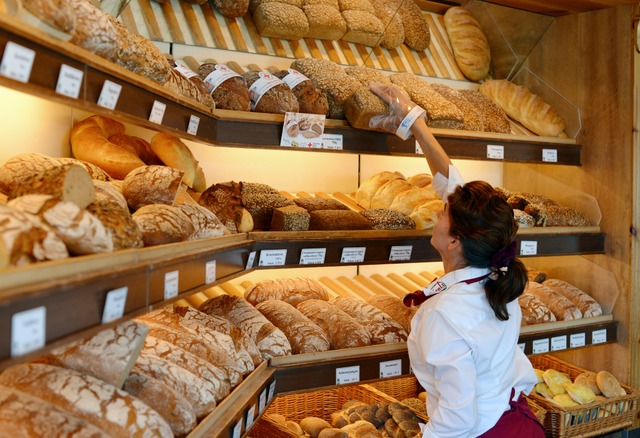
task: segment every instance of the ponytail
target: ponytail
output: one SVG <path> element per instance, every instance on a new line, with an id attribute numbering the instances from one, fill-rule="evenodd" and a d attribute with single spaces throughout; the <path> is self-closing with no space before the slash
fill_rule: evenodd
<path id="1" fill-rule="evenodd" d="M 527 270 L 523 263 L 519 259 L 515 258 L 506 266 L 506 270 L 492 268 L 493 272 L 485 283 L 485 291 L 489 304 L 497 318 L 502 321 L 508 320 L 509 316 L 507 309 L 507 304 L 516 299 L 522 294 L 528 281 Z"/>

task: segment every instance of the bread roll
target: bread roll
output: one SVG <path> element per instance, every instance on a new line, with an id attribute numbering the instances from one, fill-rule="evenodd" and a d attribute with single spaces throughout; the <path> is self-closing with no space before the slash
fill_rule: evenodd
<path id="1" fill-rule="evenodd" d="M 197 191 L 203 191 L 207 187 L 194 187 L 194 183 L 198 170 L 199 164 L 188 147 L 177 137 L 168 133 L 160 132 L 153 136 L 150 143 L 150 147 L 153 152 L 166 166 L 181 170 L 183 173 L 182 182 L 188 187 L 193 188 Z"/>
<path id="2" fill-rule="evenodd" d="M 330 346 L 328 335 L 318 326 L 289 303 L 276 299 L 272 299 L 256 304 L 256 308 L 271 322 L 284 333 L 291 345 L 293 354 L 312 353 L 329 350 Z"/>
<path id="3" fill-rule="evenodd" d="M 295 277 L 297 278 L 284 278 L 261 281 L 251 286 L 244 291 L 244 298 L 253 305 L 269 300 L 280 300 L 288 303 L 296 307 L 300 303 L 308 299 L 320 299 L 325 301 L 329 301 L 329 296 L 324 286 L 316 280 L 309 278 Z"/>
<path id="4" fill-rule="evenodd" d="M 549 388 L 553 395 L 566 394 L 565 383 L 571 383 L 571 379 L 564 373 L 554 369 L 549 368 L 543 372 L 543 379 Z"/>
<path id="5" fill-rule="evenodd" d="M 541 284 L 533 282 L 529 282 L 524 292 L 533 295 L 542 301 L 551 311 L 558 321 L 578 319 L 582 318 L 582 312 L 570 301 L 562 295 L 547 287 Z"/>
<path id="6" fill-rule="evenodd" d="M 597 373 L 590 371 L 585 371 L 578 375 L 574 379 L 574 383 L 578 383 L 587 387 L 596 395 L 600 395 L 602 394 L 597 384 Z"/>
<path id="7" fill-rule="evenodd" d="M 12 366 L 0 374 L 0 384 L 14 388 L 49 402 L 75 415 L 112 434 L 119 436 L 150 436 L 172 437 L 173 435 L 169 426 L 159 414 L 137 399 L 125 392 L 96 378 L 67 369 L 43 364 L 26 363 Z"/>
<path id="8" fill-rule="evenodd" d="M 331 349 L 339 349 L 364 346 L 371 344 L 371 338 L 368 332 L 359 322 L 337 307 L 323 300 L 311 299 L 298 304 L 297 309 L 303 314 L 319 326 L 329 336 Z"/>
<path id="9" fill-rule="evenodd" d="M 133 213 L 132 217 L 141 231 L 145 248 L 146 247 L 185 241 L 189 240 L 195 231 L 194 226 L 189 217 L 182 212 L 178 207 L 162 204 L 153 204 L 143 206 Z"/>
<path id="10" fill-rule="evenodd" d="M 300 420 L 300 425 L 303 430 L 312 438 L 317 438 L 321 431 L 327 428 L 331 428 L 331 424 L 322 418 L 309 416 L 304 418 Z"/>
<path id="11" fill-rule="evenodd" d="M 389 315 L 404 328 L 407 333 L 410 333 L 411 329 L 411 321 L 416 311 L 415 307 L 405 307 L 402 300 L 396 297 L 388 295 L 373 295 L 367 299 L 367 303 L 371 304 Z"/>
<path id="12" fill-rule="evenodd" d="M 542 136 L 556 137 L 563 133 L 565 126 L 564 121 L 554 108 L 537 95 L 530 92 L 526 87 L 515 84 L 507 80 L 488 80 L 483 82 L 479 89 L 479 91 L 501 107 L 505 111 L 507 115 L 535 133 Z"/>
<path id="13" fill-rule="evenodd" d="M 579 308 L 583 315 L 583 317 L 594 317 L 602 315 L 602 309 L 599 303 L 584 291 L 565 281 L 558 279 L 547 279 L 541 283 L 561 294 Z"/>
<path id="14" fill-rule="evenodd" d="M 564 386 L 567 393 L 573 400 L 580 404 L 586 404 L 590 403 L 594 401 L 596 396 L 594 392 L 586 386 L 580 384 L 572 383 L 565 383 Z"/>
<path id="15" fill-rule="evenodd" d="M 370 335 L 372 344 L 397 343 L 406 341 L 407 333 L 402 326 L 387 314 L 374 306 L 362 300 L 350 297 L 337 296 L 328 302 L 342 310 L 361 323 Z"/>
<path id="16" fill-rule="evenodd" d="M 467 78 L 473 81 L 480 81 L 486 77 L 489 71 L 491 59 L 490 47 L 480 25 L 470 12 L 469 10 L 463 7 L 453 7 L 448 9 L 444 15 L 444 23 L 446 31 L 452 46 L 455 61 L 462 72 Z"/>
<path id="17" fill-rule="evenodd" d="M 309 30 L 309 24 L 305 13 L 298 7 L 284 3 L 268 2 L 270 3 L 261 3 L 255 10 L 253 14 L 253 20 L 261 36 L 279 38 L 293 40 L 297 40 L 306 36 Z"/>
<path id="18" fill-rule="evenodd" d="M 597 385 L 601 392 L 604 396 L 609 398 L 614 397 L 618 397 L 627 395 L 626 390 L 622 387 L 617 379 L 609 372 L 605 370 L 600 370 L 596 375 L 596 381 Z"/>

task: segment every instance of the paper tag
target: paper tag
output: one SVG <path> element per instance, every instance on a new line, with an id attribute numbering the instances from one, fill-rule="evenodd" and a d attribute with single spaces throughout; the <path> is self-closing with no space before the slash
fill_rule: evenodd
<path id="1" fill-rule="evenodd" d="M 59 94 L 76 99 L 79 95 L 84 74 L 82 70 L 63 64 L 61 67 L 56 87 L 56 92 Z"/>
<path id="2" fill-rule="evenodd" d="M 556 163 L 558 160 L 557 149 L 542 149 L 542 161 L 545 162 L 551 162 Z"/>
<path id="3" fill-rule="evenodd" d="M 523 352 L 525 352 L 526 344 L 527 343 L 519 343 L 518 346 L 522 351 Z"/>
<path id="4" fill-rule="evenodd" d="M 179 271 L 166 272 L 164 278 L 164 298 L 165 300 L 173 298 L 177 296 L 178 294 L 179 275 Z"/>
<path id="5" fill-rule="evenodd" d="M 598 330 L 594 330 L 592 333 L 592 344 L 596 344 L 605 343 L 607 342 L 607 329 L 602 329 Z"/>
<path id="6" fill-rule="evenodd" d="M 272 381 L 269 386 L 268 393 L 267 401 L 268 403 L 272 401 L 275 395 L 276 383 L 276 381 Z"/>
<path id="7" fill-rule="evenodd" d="M 233 438 L 241 438 L 242 426 L 242 419 L 240 419 L 235 425 L 233 429 Z"/>
<path id="8" fill-rule="evenodd" d="M 392 246 L 390 252 L 389 261 L 410 261 L 411 257 L 413 245 L 408 245 L 406 246 Z"/>
<path id="9" fill-rule="evenodd" d="M 283 124 L 283 129 L 281 137 L 280 146 L 319 149 L 323 147 L 323 143 L 322 136 L 324 131 L 325 115 L 286 112 Z"/>
<path id="10" fill-rule="evenodd" d="M 570 335 L 570 348 L 574 348 L 583 347 L 586 345 L 586 334 L 584 333 L 578 333 Z"/>
<path id="11" fill-rule="evenodd" d="M 415 144 L 415 153 L 418 155 L 424 155 L 424 153 L 418 141 L 416 139 Z"/>
<path id="12" fill-rule="evenodd" d="M 105 80 L 97 103 L 98 105 L 112 110 L 116 107 L 122 88 L 122 86 L 108 80 Z"/>
<path id="13" fill-rule="evenodd" d="M 255 417 L 255 412 L 256 406 L 255 404 L 251 406 L 247 412 L 246 427 L 248 429 L 250 428 L 254 421 Z"/>
<path id="14" fill-rule="evenodd" d="M 46 307 L 42 306 L 13 314 L 11 321 L 11 357 L 19 356 L 41 348 L 45 346 L 46 338 Z"/>
<path id="15" fill-rule="evenodd" d="M 366 247 L 352 247 L 350 248 L 343 248 L 340 263 L 362 263 L 364 260 L 366 249 Z"/>
<path id="16" fill-rule="evenodd" d="M 301 254 L 299 262 L 300 265 L 324 264 L 326 253 L 326 248 L 305 248 L 301 250 Z"/>
<path id="17" fill-rule="evenodd" d="M 336 368 L 336 385 L 351 383 L 355 383 L 360 381 L 360 365 L 340 368 Z"/>
<path id="18" fill-rule="evenodd" d="M 287 249 L 278 249 L 274 250 L 261 250 L 260 255 L 258 266 L 284 266 L 286 261 Z"/>
<path id="19" fill-rule="evenodd" d="M 306 81 L 309 81 L 310 79 L 295 69 L 290 68 L 286 71 L 290 72 L 281 80 L 291 89 L 293 89 L 299 84 Z"/>
<path id="20" fill-rule="evenodd" d="M 402 373 L 402 360 L 400 359 L 390 361 L 380 362 L 379 367 L 380 378 L 384 378 L 400 376 Z"/>
<path id="21" fill-rule="evenodd" d="M 200 121 L 200 118 L 194 115 L 191 115 L 190 118 L 187 130 L 188 133 L 193 135 L 197 135 L 199 125 Z"/>
<path id="22" fill-rule="evenodd" d="M 504 159 L 504 146 L 500 145 L 487 145 L 487 158 L 492 159 L 500 159 L 500 160 Z"/>
<path id="23" fill-rule="evenodd" d="M 219 86 L 221 84 L 227 80 L 234 77 L 238 77 L 242 78 L 242 76 L 225 66 L 224 65 L 216 64 L 213 71 L 204 79 L 204 81 L 210 93 L 216 90 Z"/>
<path id="24" fill-rule="evenodd" d="M 150 114 L 149 119 L 152 123 L 161 124 L 163 119 L 166 108 L 166 104 L 155 100 Z"/>
<path id="25" fill-rule="evenodd" d="M 258 411 L 260 414 L 265 410 L 267 402 L 267 390 L 266 388 L 260 393 L 259 398 L 259 411 Z"/>
<path id="26" fill-rule="evenodd" d="M 332 150 L 343 150 L 343 136 L 339 134 L 324 134 L 321 136 L 322 142 L 322 148 Z"/>
<path id="27" fill-rule="evenodd" d="M 205 281 L 207 285 L 216 281 L 216 260 L 214 260 L 206 263 L 205 268 L 206 273 L 205 274 Z"/>
<path id="28" fill-rule="evenodd" d="M 198 74 L 192 70 L 187 66 L 179 63 L 176 63 L 176 65 L 175 70 L 185 77 L 185 78 L 189 79 L 189 78 L 198 76 Z"/>
<path id="29" fill-rule="evenodd" d="M 103 324 L 119 319 L 123 316 L 125 307 L 128 290 L 128 286 L 112 290 L 107 293 L 105 301 L 105 306 L 103 311 L 102 320 Z"/>
<path id="30" fill-rule="evenodd" d="M 533 341 L 533 354 L 536 354 L 549 352 L 549 339 L 539 339 Z"/>
<path id="31" fill-rule="evenodd" d="M 0 75 L 4 76 L 17 81 L 25 83 L 28 83 L 35 58 L 35 51 L 24 47 L 10 41 L 6 45 L 2 60 L 0 63 Z"/>
<path id="32" fill-rule="evenodd" d="M 536 255 L 537 253 L 537 241 L 521 241 L 520 248 L 520 255 L 523 256 L 532 255 Z"/>
<path id="33" fill-rule="evenodd" d="M 568 336 L 564 335 L 562 336 L 552 337 L 551 340 L 551 351 L 556 351 L 563 350 L 567 349 L 567 337 Z"/>

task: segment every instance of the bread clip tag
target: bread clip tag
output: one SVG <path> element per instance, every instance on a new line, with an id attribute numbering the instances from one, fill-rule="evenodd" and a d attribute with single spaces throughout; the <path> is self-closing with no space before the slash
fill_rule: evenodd
<path id="1" fill-rule="evenodd" d="M 198 76 L 198 74 L 186 66 L 178 63 L 176 63 L 175 71 L 176 70 L 177 71 L 186 78 L 189 79 L 194 76 Z"/>
<path id="2" fill-rule="evenodd" d="M 259 72 L 259 78 L 253 83 L 249 89 L 251 100 L 251 109 L 254 110 L 258 104 L 263 95 L 267 93 L 270 89 L 280 84 L 283 84 L 283 81 L 267 72 Z"/>
<path id="3" fill-rule="evenodd" d="M 425 110 L 419 106 L 416 106 L 408 113 L 400 124 L 395 134 L 403 140 L 407 140 L 412 134 L 410 129 L 414 122 L 420 117 L 424 117 L 426 114 Z"/>
<path id="4" fill-rule="evenodd" d="M 304 75 L 296 70 L 291 68 L 287 70 L 289 74 L 285 76 L 282 80 L 289 88 L 293 90 L 297 85 L 301 83 L 309 80 L 309 78 Z"/>
<path id="5" fill-rule="evenodd" d="M 242 76 L 225 66 L 220 64 L 216 64 L 214 69 L 204 80 L 210 93 L 212 93 L 225 81 L 234 77 L 239 77 L 245 80 Z"/>

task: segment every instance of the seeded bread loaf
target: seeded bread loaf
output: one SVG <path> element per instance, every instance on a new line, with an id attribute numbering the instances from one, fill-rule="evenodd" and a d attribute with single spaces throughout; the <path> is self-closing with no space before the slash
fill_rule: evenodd
<path id="1" fill-rule="evenodd" d="M 276 2 L 260 3 L 253 13 L 253 20 L 260 34 L 265 37 L 272 37 L 293 40 L 297 40 L 306 36 L 309 30 L 309 24 L 306 16 L 302 9 L 289 4 Z"/>
<path id="2" fill-rule="evenodd" d="M 349 208 L 344 204 L 334 199 L 318 197 L 299 197 L 294 199 L 294 203 L 308 211 L 323 210 L 348 210 Z"/>
<path id="3" fill-rule="evenodd" d="M 371 224 L 373 230 L 408 230 L 417 228 L 415 222 L 407 214 L 391 209 L 376 208 L 363 211 L 359 213 L 366 218 Z"/>
<path id="4" fill-rule="evenodd" d="M 347 32 L 343 35 L 342 40 L 374 47 L 379 45 L 383 37 L 384 31 L 384 25 L 373 12 L 368 12 L 360 10 L 343 10 L 342 15 L 346 24 Z"/>
<path id="5" fill-rule="evenodd" d="M 306 16 L 308 21 L 309 27 L 306 37 L 316 39 L 339 40 L 343 37 L 347 30 L 346 22 L 337 8 L 328 5 L 320 4 L 313 4 L 311 5 L 304 5 L 302 9 Z"/>
<path id="6" fill-rule="evenodd" d="M 482 117 L 482 130 L 486 132 L 511 133 L 511 125 L 505 112 L 495 103 L 490 99 L 479 92 L 475 90 L 466 90 L 462 89 L 457 92 L 475 107 L 478 110 Z"/>
<path id="7" fill-rule="evenodd" d="M 473 131 L 483 131 L 483 117 L 479 110 L 458 91 L 444 84 L 432 84 L 431 87 L 443 97 L 458 107 L 463 115 L 464 124 L 461 129 Z"/>
<path id="8" fill-rule="evenodd" d="M 431 38 L 431 34 L 429 26 L 423 15 L 423 12 L 414 0 L 385 0 L 391 9 L 397 11 L 402 21 L 405 37 L 404 42 L 408 47 L 417 51 L 423 51 L 429 48 Z"/>
<path id="9" fill-rule="evenodd" d="M 218 11 L 224 16 L 229 17 L 241 17 L 246 14 L 249 8 L 249 0 L 213 0 L 213 4 Z"/>
<path id="10" fill-rule="evenodd" d="M 374 306 L 362 300 L 350 297 L 337 296 L 328 302 L 336 306 L 361 323 L 368 332 L 371 337 L 371 344 L 396 343 L 406 341 L 407 333 L 402 326 L 387 314 Z"/>
<path id="11" fill-rule="evenodd" d="M 196 71 L 206 84 L 215 104 L 217 109 L 226 109 L 240 111 L 251 111 L 251 100 L 248 88 L 245 81 L 242 76 L 226 66 L 217 63 L 213 60 L 208 59 L 196 68 Z M 190 59 L 185 56 L 185 60 Z"/>
<path id="12" fill-rule="evenodd" d="M 364 346 L 371 344 L 371 338 L 367 330 L 355 319 L 350 316 L 342 310 L 324 300 L 310 299 L 298 304 L 297 309 L 308 318 L 319 326 L 329 337 L 331 349 L 339 349 Z"/>
<path id="13" fill-rule="evenodd" d="M 298 101 L 299 105 L 299 113 L 316 114 L 326 115 L 328 111 L 328 103 L 326 95 L 319 90 L 307 77 L 293 69 L 276 71 L 274 75 L 283 81 L 292 90 Z"/>
<path id="14" fill-rule="evenodd" d="M 289 303 L 295 307 L 300 303 L 308 299 L 320 299 L 328 302 L 329 298 L 328 293 L 322 284 L 315 279 L 309 278 L 295 277 L 297 278 L 283 278 L 261 281 L 251 286 L 244 291 L 244 296 L 246 300 L 254 306 L 261 302 L 271 300 L 280 300 Z"/>
<path id="15" fill-rule="evenodd" d="M 309 227 L 310 216 L 307 210 L 296 205 L 289 205 L 284 207 L 274 208 L 271 223 L 269 229 L 272 231 L 307 231 Z"/>
<path id="16" fill-rule="evenodd" d="M 310 212 L 310 230 L 368 230 L 372 229 L 371 223 L 363 216 L 352 210 L 318 210 Z"/>
<path id="17" fill-rule="evenodd" d="M 131 248 L 140 248 L 144 246 L 143 234 L 138 225 L 129 212 L 128 207 L 125 211 L 121 205 L 110 201 L 97 201 L 87 206 L 87 211 L 96 217 L 110 233 L 113 244 L 113 251 Z"/>
<path id="18" fill-rule="evenodd" d="M 394 10 L 389 7 L 389 3 L 385 0 L 371 0 L 371 4 L 373 5 L 375 14 L 382 23 L 384 27 L 384 33 L 380 45 L 388 49 L 392 49 L 400 47 L 404 43 L 405 35 L 404 27 L 400 15 Z"/>

